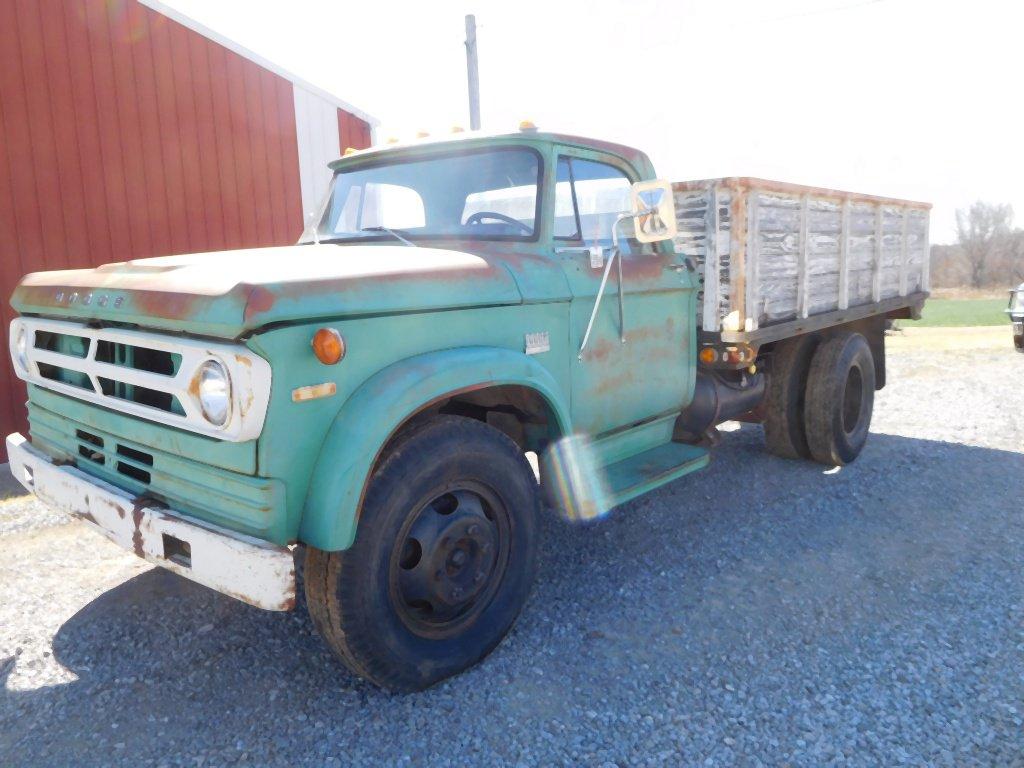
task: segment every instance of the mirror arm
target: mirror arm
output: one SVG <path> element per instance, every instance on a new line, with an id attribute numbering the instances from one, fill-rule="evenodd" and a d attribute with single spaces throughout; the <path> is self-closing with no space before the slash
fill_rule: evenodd
<path id="1" fill-rule="evenodd" d="M 623 290 L 623 280 L 620 248 L 618 242 L 618 227 L 623 221 L 651 213 L 653 209 L 647 209 L 633 213 L 622 213 L 617 216 L 612 229 L 612 252 L 606 264 L 593 309 L 582 341 L 578 353 L 578 359 L 582 360 L 583 352 L 588 342 L 613 264 L 617 264 L 620 343 L 626 343 L 624 313 Z"/>

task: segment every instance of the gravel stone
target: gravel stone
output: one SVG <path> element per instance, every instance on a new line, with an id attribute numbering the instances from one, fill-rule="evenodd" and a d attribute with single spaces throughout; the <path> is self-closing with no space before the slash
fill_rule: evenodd
<path id="1" fill-rule="evenodd" d="M 1005 348 L 946 350 L 900 345 L 889 354 L 889 386 L 879 394 L 871 439 L 858 462 L 839 470 L 772 457 L 763 450 L 761 428 L 737 425 L 725 434 L 711 467 L 632 502 L 597 524 L 574 528 L 552 516 L 546 521 L 538 585 L 514 631 L 483 664 L 420 695 L 390 695 L 349 675 L 318 640 L 304 606 L 289 614 L 265 613 L 147 565 L 86 528 L 21 497 L 0 500 L 0 765 L 39 766 L 551 765 L 615 767 L 697 765 L 1011 765 L 1024 755 L 1024 591 L 1024 386 L 1024 357 Z"/>

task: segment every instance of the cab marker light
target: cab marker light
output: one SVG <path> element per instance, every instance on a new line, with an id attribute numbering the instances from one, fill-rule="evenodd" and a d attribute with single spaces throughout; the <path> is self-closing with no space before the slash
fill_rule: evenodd
<path id="1" fill-rule="evenodd" d="M 311 340 L 311 344 L 315 355 L 320 362 L 326 365 L 334 365 L 344 358 L 346 351 L 346 344 L 340 333 L 334 328 L 325 327 L 317 330 Z"/>

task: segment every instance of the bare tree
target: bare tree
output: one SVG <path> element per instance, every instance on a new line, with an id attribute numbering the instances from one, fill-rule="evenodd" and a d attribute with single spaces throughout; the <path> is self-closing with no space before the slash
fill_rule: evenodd
<path id="1" fill-rule="evenodd" d="M 1008 264 L 1011 281 L 1014 286 L 1019 283 L 1024 282 L 1024 230 L 1016 229 L 1008 236 L 1007 251 Z"/>
<path id="2" fill-rule="evenodd" d="M 1008 204 L 993 204 L 977 201 L 967 210 L 960 209 L 956 211 L 957 230 L 959 243 L 968 265 L 971 286 L 978 289 L 982 286 L 988 266 L 994 255 L 998 241 L 1004 238 L 1010 231 L 1013 215 L 1012 207 Z"/>

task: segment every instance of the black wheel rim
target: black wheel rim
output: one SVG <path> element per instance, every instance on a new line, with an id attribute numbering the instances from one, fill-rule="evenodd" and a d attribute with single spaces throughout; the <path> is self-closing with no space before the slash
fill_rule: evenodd
<path id="1" fill-rule="evenodd" d="M 397 613 L 405 625 L 414 632 L 425 637 L 442 638 L 458 634 L 470 625 L 491 602 L 504 574 L 509 554 L 509 514 L 499 498 L 488 489 L 471 482 L 443 490 L 410 512 L 404 523 L 392 553 L 389 568 L 389 591 Z"/>
<path id="2" fill-rule="evenodd" d="M 859 366 L 852 366 L 849 370 L 843 393 L 842 419 L 844 432 L 849 435 L 853 433 L 859 425 L 864 406 L 864 391 L 863 378 Z"/>

